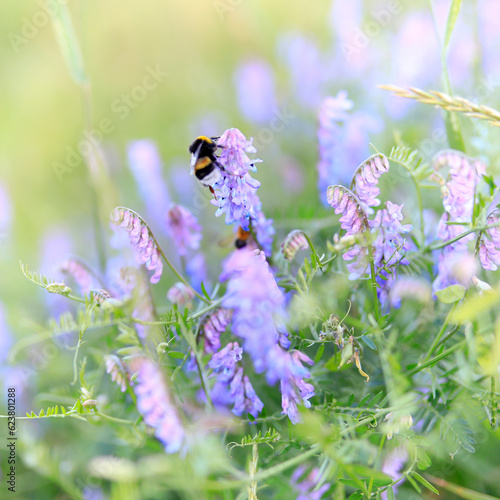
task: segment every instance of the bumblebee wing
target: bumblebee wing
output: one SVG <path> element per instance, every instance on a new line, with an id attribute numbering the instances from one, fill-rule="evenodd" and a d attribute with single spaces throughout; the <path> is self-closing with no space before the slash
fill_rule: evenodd
<path id="1" fill-rule="evenodd" d="M 235 240 L 235 236 L 233 235 L 231 235 L 223 239 L 218 242 L 218 246 L 224 248 L 231 246 L 234 242 Z"/>
<path id="2" fill-rule="evenodd" d="M 200 144 L 196 150 L 191 156 L 190 169 L 190 175 L 193 175 L 195 171 L 195 166 L 197 161 L 199 157 L 200 149 L 201 151 L 202 144 Z"/>

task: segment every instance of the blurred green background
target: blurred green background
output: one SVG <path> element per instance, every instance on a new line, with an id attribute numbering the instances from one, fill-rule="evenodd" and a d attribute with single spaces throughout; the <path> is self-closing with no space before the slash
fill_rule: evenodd
<path id="1" fill-rule="evenodd" d="M 267 216 L 276 219 L 278 238 L 307 218 L 328 216 L 329 212 L 321 205 L 317 190 L 317 104 L 303 105 L 294 94 L 293 75 L 282 51 L 288 34 L 299 34 L 311 39 L 322 56 L 323 80 L 320 97 L 335 95 L 345 87 L 356 109 L 365 109 L 377 115 L 384 125 L 369 137 L 380 151 L 388 151 L 401 137 L 414 148 L 443 128 L 440 112 L 418 105 L 399 117 L 387 110 L 394 103 L 375 83 L 394 83 L 441 88 L 441 69 L 423 58 L 395 59 L 407 21 L 415 14 L 428 16 L 428 2 L 401 2 L 402 11 L 372 39 L 360 55 L 366 59 L 355 72 L 341 55 L 341 41 L 336 30 L 343 20 L 336 17 L 335 5 L 351 3 L 322 0 L 306 3 L 295 0 L 159 1 L 125 2 L 68 1 L 73 23 L 81 47 L 87 81 L 86 92 L 74 81 L 58 45 L 46 3 L 29 0 L 5 4 L 0 21 L 0 57 L 2 62 L 0 102 L 0 177 L 12 204 L 12 222 L 2 236 L 0 252 L 0 299 L 12 337 L 21 338 L 34 330 L 30 322 L 43 323 L 48 316 L 44 294 L 20 274 L 19 259 L 33 270 L 42 266 L 49 239 L 57 244 L 58 235 L 65 234 L 72 242 L 69 253 L 78 254 L 99 268 L 98 242 L 101 230 L 96 229 L 95 214 L 100 215 L 105 241 L 110 233 L 105 215 L 115 205 L 124 205 L 143 213 L 144 207 L 127 167 L 126 146 L 135 139 L 150 138 L 157 143 L 164 165 L 165 180 L 175 201 L 193 200 L 175 172 L 189 169 L 188 145 L 196 135 L 217 134 L 230 127 L 240 128 L 248 137 L 257 136 L 263 125 L 250 122 L 240 111 L 234 74 L 239 64 L 257 57 L 267 61 L 273 69 L 278 108 L 285 106 L 294 116 L 290 124 L 257 154 L 263 161 L 255 177 L 263 183 L 259 193 Z M 469 64 L 451 75 L 465 76 L 451 83 L 466 96 L 474 95 L 481 78 L 481 42 L 478 38 L 477 10 L 483 2 L 466 2 L 452 43 L 456 61 L 466 60 Z M 99 144 L 106 183 L 97 194 L 88 165 L 81 158 L 61 177 L 54 164 L 66 162 L 68 151 L 76 149 L 86 127 L 94 130 L 104 120 L 110 120 L 112 129 Z M 219 275 L 218 261 L 227 251 L 217 247 L 217 241 L 231 233 L 222 220 L 213 218 L 214 207 L 206 205 L 199 217 L 204 228 L 204 246 L 215 255 L 213 276 Z M 487 155 L 494 170 L 497 164 L 498 134 L 481 124 L 465 125 L 472 153 Z M 138 89 L 152 69 L 168 73 L 157 86 L 143 95 Z M 355 2 L 361 9 L 361 23 L 373 19 L 373 10 L 387 8 L 387 2 Z M 47 379 L 71 375 L 70 356 L 50 368 Z M 486 444 L 472 474 L 481 475 L 481 465 L 497 452 Z M 409 44 L 418 45 L 421 39 L 436 37 L 426 23 Z M 471 56 L 460 43 L 461 31 L 476 43 Z M 406 78 L 394 71 L 404 62 L 412 68 Z M 495 106 L 499 100 L 496 92 L 489 92 L 483 102 Z M 209 194 L 193 182 L 189 188 L 207 199 Z M 123 108 L 124 96 L 134 94 L 141 100 L 132 98 L 132 106 Z M 287 177 L 293 166 L 300 188 Z M 164 297 L 170 276 L 161 285 L 158 295 Z M 36 409 L 28 397 L 20 410 Z M 450 2 L 437 2 L 439 12 L 446 10 Z M 447 145 L 434 141 L 430 153 Z M 443 15 L 437 15 L 440 31 L 443 27 Z M 485 74 L 496 82 L 496 72 Z M 58 427 L 50 430 L 55 441 Z M 310 69 L 304 60 L 304 72 Z"/>

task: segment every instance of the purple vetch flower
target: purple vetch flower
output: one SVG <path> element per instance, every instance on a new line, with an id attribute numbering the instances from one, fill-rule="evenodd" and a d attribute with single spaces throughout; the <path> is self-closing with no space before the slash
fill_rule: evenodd
<path id="1" fill-rule="evenodd" d="M 380 302 L 384 305 L 389 305 L 389 293 L 396 275 L 398 265 L 408 265 L 409 262 L 402 252 L 408 252 L 411 248 L 410 242 L 404 239 L 402 235 L 409 232 L 414 228 L 409 224 L 404 225 L 400 223 L 403 219 L 402 210 L 403 205 L 397 205 L 387 200 L 386 208 L 377 212 L 373 221 L 370 221 L 370 225 L 376 236 L 372 244 L 374 265 L 377 276 L 377 282 L 379 286 L 377 291 Z"/>
<path id="2" fill-rule="evenodd" d="M 465 287 L 469 286 L 473 277 L 477 271 L 477 262 L 473 255 L 469 253 L 466 248 L 462 250 L 456 248 L 451 251 L 441 252 L 438 256 L 437 275 L 432 285 L 433 292 L 446 288 L 454 284 L 459 284 Z"/>
<path id="3" fill-rule="evenodd" d="M 83 500 L 104 500 L 105 498 L 102 489 L 97 487 L 91 487 L 87 486 L 83 489 L 82 494 L 82 496 Z"/>
<path id="4" fill-rule="evenodd" d="M 479 257 L 482 267 L 487 270 L 496 271 L 500 263 L 500 216 L 499 218 L 500 211 L 496 210 L 489 215 L 486 220 L 486 225 L 490 225 L 497 224 L 497 226 L 486 230 L 482 233 L 479 248 Z"/>
<path id="5" fill-rule="evenodd" d="M 164 377 L 158 366 L 148 359 L 143 357 L 132 359 L 131 364 L 132 369 L 137 372 L 137 377 L 135 381 L 134 390 L 137 397 L 137 408 L 147 425 L 155 429 L 155 436 L 164 444 L 166 453 L 173 453 L 178 452 L 181 448 L 185 439 L 185 432 L 172 399 L 170 391 L 166 384 Z"/>
<path id="6" fill-rule="evenodd" d="M 375 207 L 380 205 L 380 201 L 377 197 L 380 195 L 380 190 L 377 186 L 379 177 L 384 173 L 389 172 L 389 163 L 384 154 L 375 154 L 363 162 L 357 169 L 353 177 L 351 188 L 357 195 L 360 201 L 366 206 L 365 209 L 369 214 L 370 209 L 367 207 Z"/>
<path id="7" fill-rule="evenodd" d="M 177 251 L 180 256 L 185 256 L 190 248 L 195 250 L 199 248 L 202 237 L 201 231 L 202 229 L 194 215 L 186 208 L 180 205 L 171 204 L 167 214 L 167 225 L 169 232 L 175 243 Z"/>
<path id="8" fill-rule="evenodd" d="M 474 196 L 477 184 L 486 170 L 486 165 L 480 160 L 472 158 L 458 151 L 450 150 L 446 150 L 437 154 L 433 160 L 433 168 L 437 171 L 444 167 L 449 167 L 449 174 L 447 183 L 443 190 L 443 205 L 444 209 L 451 217 L 455 221 L 461 221 L 470 222 L 474 201 Z"/>
<path id="9" fill-rule="evenodd" d="M 291 478 L 290 485 L 299 493 L 295 500 L 320 500 L 330 487 L 330 483 L 325 483 L 318 487 L 322 478 L 318 468 L 313 468 L 304 478 L 304 474 L 306 471 L 306 466 L 300 465 L 294 472 Z M 302 479 L 300 483 L 298 479 Z"/>
<path id="10" fill-rule="evenodd" d="M 253 146 L 238 129 L 233 128 L 225 131 L 216 143 L 222 150 L 218 161 L 223 168 L 222 179 L 215 187 L 216 199 L 211 200 L 212 204 L 218 207 L 215 215 L 219 216 L 225 213 L 225 224 L 237 223 L 243 230 L 248 231 L 251 224 L 254 229 L 259 243 L 267 255 L 271 255 L 274 230 L 271 220 L 266 218 L 262 211 L 261 202 L 255 191 L 260 187 L 260 183 L 250 176 L 249 170 L 256 171 L 255 164 L 262 160 L 250 159 L 246 154 L 257 152 Z"/>
<path id="11" fill-rule="evenodd" d="M 385 209 L 378 211 L 373 221 L 370 222 L 371 229 L 377 231 L 377 235 L 373 243 L 373 257 L 376 268 L 389 267 L 393 267 L 398 264 L 409 265 L 408 261 L 401 252 L 410 250 L 410 243 L 404 239 L 402 235 L 410 232 L 414 227 L 410 224 L 401 224 L 403 217 L 402 211 L 403 205 L 397 205 L 387 200 Z"/>
<path id="12" fill-rule="evenodd" d="M 340 220 L 342 229 L 346 230 L 347 234 L 354 234 L 368 230 L 369 226 L 366 213 L 362 207 L 361 202 L 354 193 L 343 186 L 337 185 L 327 187 L 327 200 L 329 205 L 333 207 L 336 214 L 343 214 Z"/>
<path id="13" fill-rule="evenodd" d="M 341 228 L 346 230 L 348 236 L 356 236 L 357 242 L 346 252 L 343 255 L 344 260 L 354 261 L 346 266 L 350 272 L 349 279 L 352 280 L 357 279 L 365 275 L 369 265 L 369 247 L 366 235 L 369 231 L 369 224 L 368 219 L 361 202 L 351 191 L 344 187 L 338 186 L 329 186 L 327 192 L 327 201 L 334 209 L 336 214 L 343 214 L 340 218 Z"/>
<path id="14" fill-rule="evenodd" d="M 392 307 L 399 308 L 401 304 L 402 300 L 413 300 L 424 304 L 430 301 L 432 297 L 432 290 L 429 282 L 422 278 L 414 276 L 403 276 L 395 279 L 389 291 L 389 300 Z"/>
<path id="15" fill-rule="evenodd" d="M 294 92 L 294 96 L 300 104 L 309 107 L 316 107 L 321 99 L 322 89 L 325 79 L 325 65 L 321 54 L 315 41 L 300 34 L 296 33 L 286 33 L 280 37 L 277 47 L 280 59 L 284 61 L 290 73 Z"/>
<path id="16" fill-rule="evenodd" d="M 292 261 L 297 252 L 301 250 L 305 250 L 309 248 L 308 242 L 303 231 L 299 230 L 292 230 L 286 237 L 281 247 L 285 258 L 290 261 Z"/>
<path id="17" fill-rule="evenodd" d="M 394 480 L 401 476 L 401 472 L 405 464 L 408 459 L 408 454 L 405 448 L 400 447 L 394 449 L 386 456 L 382 465 L 382 472 L 388 475 Z M 384 492 L 380 495 L 383 500 L 387 500 L 387 494 L 388 493 Z M 396 494 L 398 488 L 399 482 L 392 487 Z"/>
<path id="18" fill-rule="evenodd" d="M 177 282 L 168 290 L 167 295 L 167 299 L 174 304 L 182 307 L 184 306 L 191 307 L 194 296 L 194 292 L 192 288 L 188 286 L 181 282 Z"/>
<path id="19" fill-rule="evenodd" d="M 449 167 L 449 172 L 446 184 L 442 187 L 444 212 L 438 224 L 437 236 L 444 241 L 450 241 L 465 231 L 464 225 L 448 224 L 452 222 L 470 224 L 472 220 L 475 194 L 477 185 L 481 177 L 486 172 L 486 166 L 482 161 L 469 157 L 462 152 L 451 150 L 446 150 L 437 154 L 433 160 L 433 167 L 437 172 L 444 167 Z M 467 244 L 474 239 L 474 235 L 470 234 L 444 247 L 438 255 L 437 275 L 432 289 L 436 291 L 457 282 L 451 271 L 451 254 L 456 254 L 457 258 L 462 259 L 467 253 Z"/>
<path id="20" fill-rule="evenodd" d="M 239 364 L 242 359 L 243 349 L 239 347 L 238 342 L 229 343 L 229 344 L 218 352 L 213 355 L 207 366 L 217 374 L 217 380 L 211 392 L 211 396 L 213 403 L 217 406 L 221 406 L 234 405 L 232 411 L 235 415 L 240 416 L 245 413 L 250 413 L 255 419 L 263 408 L 263 404 L 256 394 L 247 376 L 243 375 L 243 369 Z"/>
<path id="21" fill-rule="evenodd" d="M 259 59 L 255 59 L 239 65 L 234 74 L 234 80 L 236 88 L 239 108 L 241 113 L 247 120 L 260 124 L 266 124 L 272 117 L 277 105 L 274 90 L 274 76 L 272 68 L 266 61 Z"/>
<path id="22" fill-rule="evenodd" d="M 262 211 L 258 211 L 256 222 L 253 222 L 253 228 L 254 228 L 256 237 L 260 245 L 266 256 L 271 256 L 272 252 L 272 247 L 274 239 L 275 230 L 273 226 L 273 219 L 267 219 Z"/>
<path id="23" fill-rule="evenodd" d="M 215 186 L 216 198 L 210 202 L 217 207 L 216 216 L 226 214 L 225 224 L 238 223 L 244 230 L 248 230 L 251 219 L 256 220 L 257 214 L 260 210 L 260 201 L 255 192 L 261 184 L 250 176 L 249 170 L 255 171 L 255 163 L 261 161 L 248 158 L 247 153 L 255 153 L 256 149 L 252 146 L 252 141 L 247 141 L 244 135 L 236 128 L 226 130 L 217 141 L 217 145 L 221 147 L 222 151 L 218 160 L 224 169 L 222 180 Z"/>
<path id="24" fill-rule="evenodd" d="M 280 378 L 280 387 L 282 394 L 282 403 L 283 413 L 287 415 L 293 424 L 300 422 L 300 417 L 298 407 L 301 403 L 306 408 L 311 408 L 310 398 L 315 394 L 313 385 L 303 379 L 309 377 L 309 371 L 301 364 L 304 363 L 311 365 L 314 363 L 310 358 L 300 351 L 294 350 L 291 353 L 280 349 L 275 349 L 276 353 L 276 358 L 281 357 L 281 362 L 276 359 L 276 365 L 272 367 Z M 281 369 L 279 365 L 282 365 Z"/>
<path id="25" fill-rule="evenodd" d="M 212 354 L 221 348 L 220 336 L 226 329 L 231 320 L 232 315 L 232 311 L 226 308 L 222 307 L 213 312 L 204 319 L 201 329 L 201 335 L 204 341 L 204 352 Z"/>
<path id="26" fill-rule="evenodd" d="M 343 132 L 341 125 L 345 122 L 348 117 L 348 112 L 353 106 L 353 102 L 348 99 L 346 91 L 339 91 L 336 97 L 328 97 L 324 99 L 319 110 L 318 115 L 319 124 L 317 133 L 319 153 L 319 161 L 317 165 L 318 175 L 318 187 L 322 197 L 327 187 L 336 181 L 336 173 L 341 171 L 338 164 L 339 150 L 341 147 Z"/>
<path id="27" fill-rule="evenodd" d="M 125 229 L 128 233 L 130 242 L 134 249 L 139 262 L 145 264 L 148 270 L 155 271 L 150 279 L 151 283 L 155 284 L 159 282 L 163 269 L 163 265 L 161 259 L 161 253 L 154 237 L 147 225 L 138 215 L 126 208 L 118 207 L 113 210 L 111 214 L 111 219 L 112 223 Z"/>
<path id="28" fill-rule="evenodd" d="M 188 258 L 186 262 L 186 273 L 190 279 L 189 280 L 191 284 L 196 291 L 201 292 L 201 285 L 203 282 L 208 291 L 209 287 L 207 286 L 208 274 L 207 265 L 205 257 L 202 252 L 198 252 Z"/>
<path id="29" fill-rule="evenodd" d="M 132 385 L 134 383 L 129 381 L 129 376 L 127 372 L 125 367 L 120 359 L 115 355 L 105 355 L 104 359 L 106 366 L 106 372 L 111 375 L 111 379 L 119 385 L 121 389 L 121 392 L 125 392 L 127 388 L 127 380 Z"/>
<path id="30" fill-rule="evenodd" d="M 130 142 L 127 148 L 128 163 L 142 197 L 146 205 L 148 212 L 158 224 L 162 223 L 169 206 L 170 198 L 167 188 L 162 176 L 163 167 L 158 150 L 154 142 L 147 139 Z"/>
<path id="31" fill-rule="evenodd" d="M 88 294 L 94 285 L 94 279 L 92 273 L 85 263 L 78 259 L 66 259 L 60 266 L 60 271 L 74 279 L 76 283 L 80 288 L 83 293 Z"/>
<path id="32" fill-rule="evenodd" d="M 336 97 L 328 97 L 323 101 L 318 114 L 319 122 L 317 135 L 318 137 L 319 161 L 317 165 L 318 175 L 318 187 L 322 201 L 325 203 L 325 191 L 329 185 L 339 183 L 347 184 L 356 168 L 366 157 L 368 153 L 369 134 L 378 133 L 384 127 L 379 118 L 373 116 L 369 113 L 364 112 L 348 113 L 354 104 L 348 99 L 346 91 L 340 91 Z"/>
<path id="33" fill-rule="evenodd" d="M 282 390 L 282 401 L 283 413 L 287 414 L 294 424 L 300 419 L 296 404 L 300 402 L 307 407 L 311 406 L 308 400 L 314 395 L 313 386 L 303 381 L 310 376 L 308 370 L 302 366 L 302 362 L 313 363 L 304 353 L 285 351 L 281 345 L 290 345 L 284 342 L 286 335 L 276 326 L 281 324 L 279 317 L 284 305 L 284 296 L 278 287 L 263 253 L 242 248 L 233 252 L 225 262 L 221 281 L 228 280 L 227 292 L 223 303 L 224 307 L 233 309 L 233 333 L 244 340 L 243 348 L 251 358 L 257 373 L 265 373 L 268 383 L 272 385 L 279 382 Z"/>

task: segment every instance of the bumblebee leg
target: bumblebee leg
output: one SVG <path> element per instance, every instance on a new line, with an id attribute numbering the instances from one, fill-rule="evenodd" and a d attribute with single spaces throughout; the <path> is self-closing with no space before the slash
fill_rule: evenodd
<path id="1" fill-rule="evenodd" d="M 215 199 L 216 201 L 217 199 L 217 197 L 214 190 L 212 186 L 208 186 Z"/>

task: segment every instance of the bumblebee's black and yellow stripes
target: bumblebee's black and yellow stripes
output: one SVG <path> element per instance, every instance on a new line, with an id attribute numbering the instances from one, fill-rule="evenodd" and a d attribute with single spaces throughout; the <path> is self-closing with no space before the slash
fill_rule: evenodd
<path id="1" fill-rule="evenodd" d="M 191 173 L 194 173 L 200 182 L 204 185 L 211 187 L 221 178 L 220 166 L 218 163 L 215 153 L 218 146 L 215 141 L 218 138 L 209 138 L 205 136 L 198 136 L 189 147 L 189 151 L 191 154 Z"/>
<path id="2" fill-rule="evenodd" d="M 237 232 L 235 243 L 235 247 L 238 249 L 242 248 L 246 246 L 251 235 L 250 231 L 248 231 L 244 230 L 241 226 L 239 226 Z"/>

